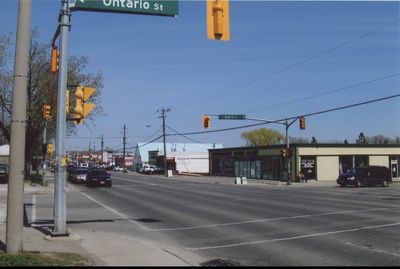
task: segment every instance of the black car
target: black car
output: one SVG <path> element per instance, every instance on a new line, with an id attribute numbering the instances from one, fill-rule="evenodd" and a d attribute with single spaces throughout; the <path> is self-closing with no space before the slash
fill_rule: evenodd
<path id="1" fill-rule="evenodd" d="M 337 180 L 338 184 L 343 187 L 347 185 L 362 186 L 380 185 L 381 186 L 387 187 L 390 181 L 392 181 L 389 169 L 383 166 L 364 166 L 362 167 L 357 167 L 350 170 L 346 173 L 340 175 Z"/>
<path id="2" fill-rule="evenodd" d="M 68 179 L 70 182 L 79 184 L 81 183 L 85 183 L 87 175 L 89 171 L 89 169 L 88 168 L 76 167 L 72 169 L 71 169 L 68 174 L 69 174 Z"/>
<path id="3" fill-rule="evenodd" d="M 0 164 L 0 183 L 8 183 L 9 174 L 8 169 L 8 165 L 6 164 Z"/>
<path id="4" fill-rule="evenodd" d="M 112 185 L 111 177 L 109 173 L 102 169 L 92 169 L 94 170 L 90 170 L 86 177 L 86 185 L 87 187 L 100 186 L 111 187 Z"/>

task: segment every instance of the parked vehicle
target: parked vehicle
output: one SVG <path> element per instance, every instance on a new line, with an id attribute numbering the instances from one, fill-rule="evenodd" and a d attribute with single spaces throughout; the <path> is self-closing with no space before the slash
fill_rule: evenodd
<path id="1" fill-rule="evenodd" d="M 72 182 L 73 183 L 82 184 L 80 183 L 85 183 L 87 175 L 89 171 L 89 169 L 84 167 L 77 167 L 75 168 L 70 170 L 68 178 L 68 180 Z"/>
<path id="2" fill-rule="evenodd" d="M 8 183 L 9 176 L 8 165 L 6 164 L 0 164 L 0 183 Z"/>
<path id="3" fill-rule="evenodd" d="M 388 183 L 392 181 L 389 169 L 383 166 L 365 166 L 363 167 L 358 167 L 354 168 L 338 177 L 337 182 L 339 185 L 343 187 L 347 185 L 354 185 L 359 187 L 361 186 L 374 185 L 378 185 L 386 187 L 390 184 Z"/>
<path id="4" fill-rule="evenodd" d="M 144 164 L 141 168 L 140 173 L 148 174 L 152 174 L 157 170 L 157 166 L 146 164 Z"/>
<path id="5" fill-rule="evenodd" d="M 118 166 L 114 167 L 113 166 L 113 171 L 123 171 L 123 168 Z"/>
<path id="6" fill-rule="evenodd" d="M 86 187 L 102 186 L 107 187 L 111 187 L 112 185 L 111 175 L 104 170 L 102 169 L 92 169 L 94 170 L 90 170 L 86 177 Z"/>

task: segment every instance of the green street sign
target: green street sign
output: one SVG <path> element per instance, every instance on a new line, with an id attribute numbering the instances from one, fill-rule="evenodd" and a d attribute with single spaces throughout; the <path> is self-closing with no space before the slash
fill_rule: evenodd
<path id="1" fill-rule="evenodd" d="M 246 119 L 246 115 L 238 115 L 226 114 L 217 115 L 219 116 L 217 117 L 221 120 L 244 120 Z"/>
<path id="2" fill-rule="evenodd" d="M 70 9 L 73 11 L 77 10 L 88 11 L 112 12 L 119 13 L 127 13 L 148 15 L 167 16 L 174 16 L 178 15 L 178 0 L 76 0 L 70 3 Z"/>

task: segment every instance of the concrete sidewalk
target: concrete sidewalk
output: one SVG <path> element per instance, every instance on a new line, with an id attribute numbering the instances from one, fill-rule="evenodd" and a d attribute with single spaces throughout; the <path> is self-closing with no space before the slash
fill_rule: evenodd
<path id="1" fill-rule="evenodd" d="M 69 237 L 50 237 L 51 229 L 48 225 L 31 227 L 29 223 L 25 223 L 23 230 L 23 251 L 55 252 L 66 253 L 75 253 L 87 257 L 91 266 L 190 266 L 195 265 L 180 258 L 176 255 L 165 250 L 152 242 L 146 242 L 142 240 L 134 238 L 124 238 L 116 236 L 111 233 L 95 233 L 89 230 L 83 230 L 75 231 L 68 227 Z M 6 230 L 7 190 L 8 184 L 2 184 L 0 187 L 0 250 L 5 251 L 6 237 Z M 48 186 L 44 186 L 26 183 L 24 185 L 24 195 L 54 194 L 54 185 L 51 179 L 48 182 Z M 67 192 L 75 189 L 67 186 Z"/>

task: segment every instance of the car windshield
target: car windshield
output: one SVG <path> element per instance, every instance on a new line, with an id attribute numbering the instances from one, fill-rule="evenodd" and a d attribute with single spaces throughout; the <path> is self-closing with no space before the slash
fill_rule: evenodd
<path id="1" fill-rule="evenodd" d="M 77 174 L 87 174 L 88 173 L 88 169 L 76 169 L 75 172 Z"/>

